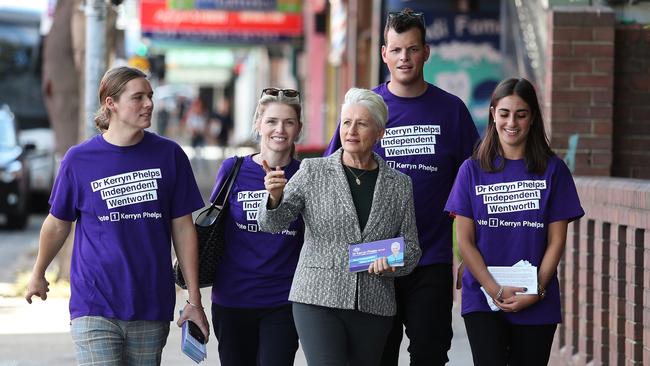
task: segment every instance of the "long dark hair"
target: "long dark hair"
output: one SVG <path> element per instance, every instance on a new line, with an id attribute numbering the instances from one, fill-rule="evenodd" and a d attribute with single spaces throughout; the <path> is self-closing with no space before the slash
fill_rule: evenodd
<path id="1" fill-rule="evenodd" d="M 548 138 L 546 134 L 540 108 L 534 87 L 528 80 L 521 78 L 512 78 L 503 81 L 496 87 L 491 97 L 489 119 L 484 138 L 474 153 L 473 158 L 479 160 L 481 168 L 485 171 L 490 172 L 502 171 L 504 167 L 503 150 L 500 144 L 492 111 L 501 99 L 508 96 L 516 95 L 523 99 L 529 106 L 531 114 L 531 125 L 526 138 L 525 159 L 527 170 L 538 174 L 543 174 L 547 166 L 548 159 L 554 155 L 550 148 Z M 497 157 L 501 157 L 497 162 Z"/>

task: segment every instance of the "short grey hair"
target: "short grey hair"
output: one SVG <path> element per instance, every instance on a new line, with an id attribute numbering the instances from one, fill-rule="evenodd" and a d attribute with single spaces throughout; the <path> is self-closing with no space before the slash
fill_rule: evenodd
<path id="1" fill-rule="evenodd" d="M 351 88 L 345 95 L 342 108 L 352 105 L 360 105 L 366 108 L 372 116 L 374 121 L 380 130 L 385 129 L 388 116 L 388 108 L 382 97 L 378 94 L 368 89 L 355 88 Z"/>

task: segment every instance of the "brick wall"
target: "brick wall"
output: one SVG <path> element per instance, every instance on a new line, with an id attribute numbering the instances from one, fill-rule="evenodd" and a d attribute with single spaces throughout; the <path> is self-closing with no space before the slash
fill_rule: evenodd
<path id="1" fill-rule="evenodd" d="M 575 157 L 575 174 L 583 176 L 575 179 L 586 216 L 569 226 L 566 250 L 558 269 L 562 296 L 563 321 L 556 334 L 551 360 L 551 365 L 650 365 L 650 180 L 611 178 L 610 173 L 618 176 L 650 179 L 650 54 L 650 30 L 636 25 L 616 25 L 613 11 L 606 7 L 558 6 L 549 10 L 548 21 L 547 69 L 543 101 L 546 122 L 553 149 L 561 155 L 570 154 L 569 137 L 575 133 L 579 136 Z"/>
<path id="2" fill-rule="evenodd" d="M 553 149 L 561 155 L 567 154 L 569 135 L 579 134 L 579 141 L 575 152 L 576 174 L 609 176 L 612 163 L 612 149 L 614 78 L 614 61 L 615 19 L 613 11 L 608 7 L 586 6 L 558 6 L 549 10 L 548 20 L 549 24 L 547 68 L 544 99 L 545 115 Z"/>
<path id="3" fill-rule="evenodd" d="M 650 181 L 604 177 L 583 177 L 575 179 L 582 205 L 586 213 L 585 217 L 569 226 L 566 250 L 559 268 L 564 323 L 560 325 L 556 334 L 551 359 L 551 365 L 650 365 Z"/>
<path id="4" fill-rule="evenodd" d="M 623 177 L 650 179 L 650 114 L 650 29 L 644 29 L 642 25 L 617 25 L 615 35 L 616 50 L 615 55 L 615 76 L 613 146 L 613 160 L 612 175 Z"/>

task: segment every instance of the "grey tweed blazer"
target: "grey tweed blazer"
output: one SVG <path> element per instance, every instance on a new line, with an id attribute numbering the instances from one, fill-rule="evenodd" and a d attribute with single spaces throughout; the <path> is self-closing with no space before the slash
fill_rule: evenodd
<path id="1" fill-rule="evenodd" d="M 302 214 L 305 224 L 304 242 L 289 297 L 289 301 L 343 309 L 357 309 L 363 312 L 384 316 L 396 315 L 395 291 L 392 277 L 406 275 L 414 269 L 421 255 L 418 240 L 413 201 L 412 185 L 409 177 L 389 167 L 379 155 L 373 153 L 379 168 L 370 214 L 365 229 L 361 231 L 352 197 L 341 160 L 342 149 L 328 157 L 324 158 L 304 159 L 298 171 L 286 185 L 281 202 L 277 208 L 270 210 L 266 208 L 268 196 L 262 200 L 258 212 L 258 223 L 260 230 L 275 233 L 284 230 L 297 216 Z M 348 245 L 391 238 L 403 235 L 405 243 L 405 267 L 397 267 L 395 272 L 383 276 L 371 275 L 366 272 L 350 273 Z"/>

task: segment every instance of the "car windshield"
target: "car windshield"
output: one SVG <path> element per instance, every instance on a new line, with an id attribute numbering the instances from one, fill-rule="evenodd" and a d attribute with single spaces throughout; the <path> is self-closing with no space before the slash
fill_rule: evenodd
<path id="1" fill-rule="evenodd" d="M 43 101 L 41 86 L 41 36 L 39 31 L 41 15 L 32 11 L 23 9 L 16 10 L 15 7 L 3 7 L 4 0 L 0 0 L 0 102 L 10 106 L 22 130 L 37 127 L 50 127 Z M 22 3 L 29 3 L 34 1 L 22 1 Z M 12 1 L 12 3 L 20 3 L 20 1 Z"/>
<path id="2" fill-rule="evenodd" d="M 33 56 L 32 54 L 34 46 L 38 41 L 38 28 L 29 27 L 27 26 L 0 24 L 0 73 L 4 75 L 10 75 L 18 73 L 25 73 L 29 72 Z"/>
<path id="3" fill-rule="evenodd" d="M 14 128 L 12 119 L 4 112 L 0 111 L 0 149 L 13 148 L 17 143 L 16 138 L 16 134 Z"/>

